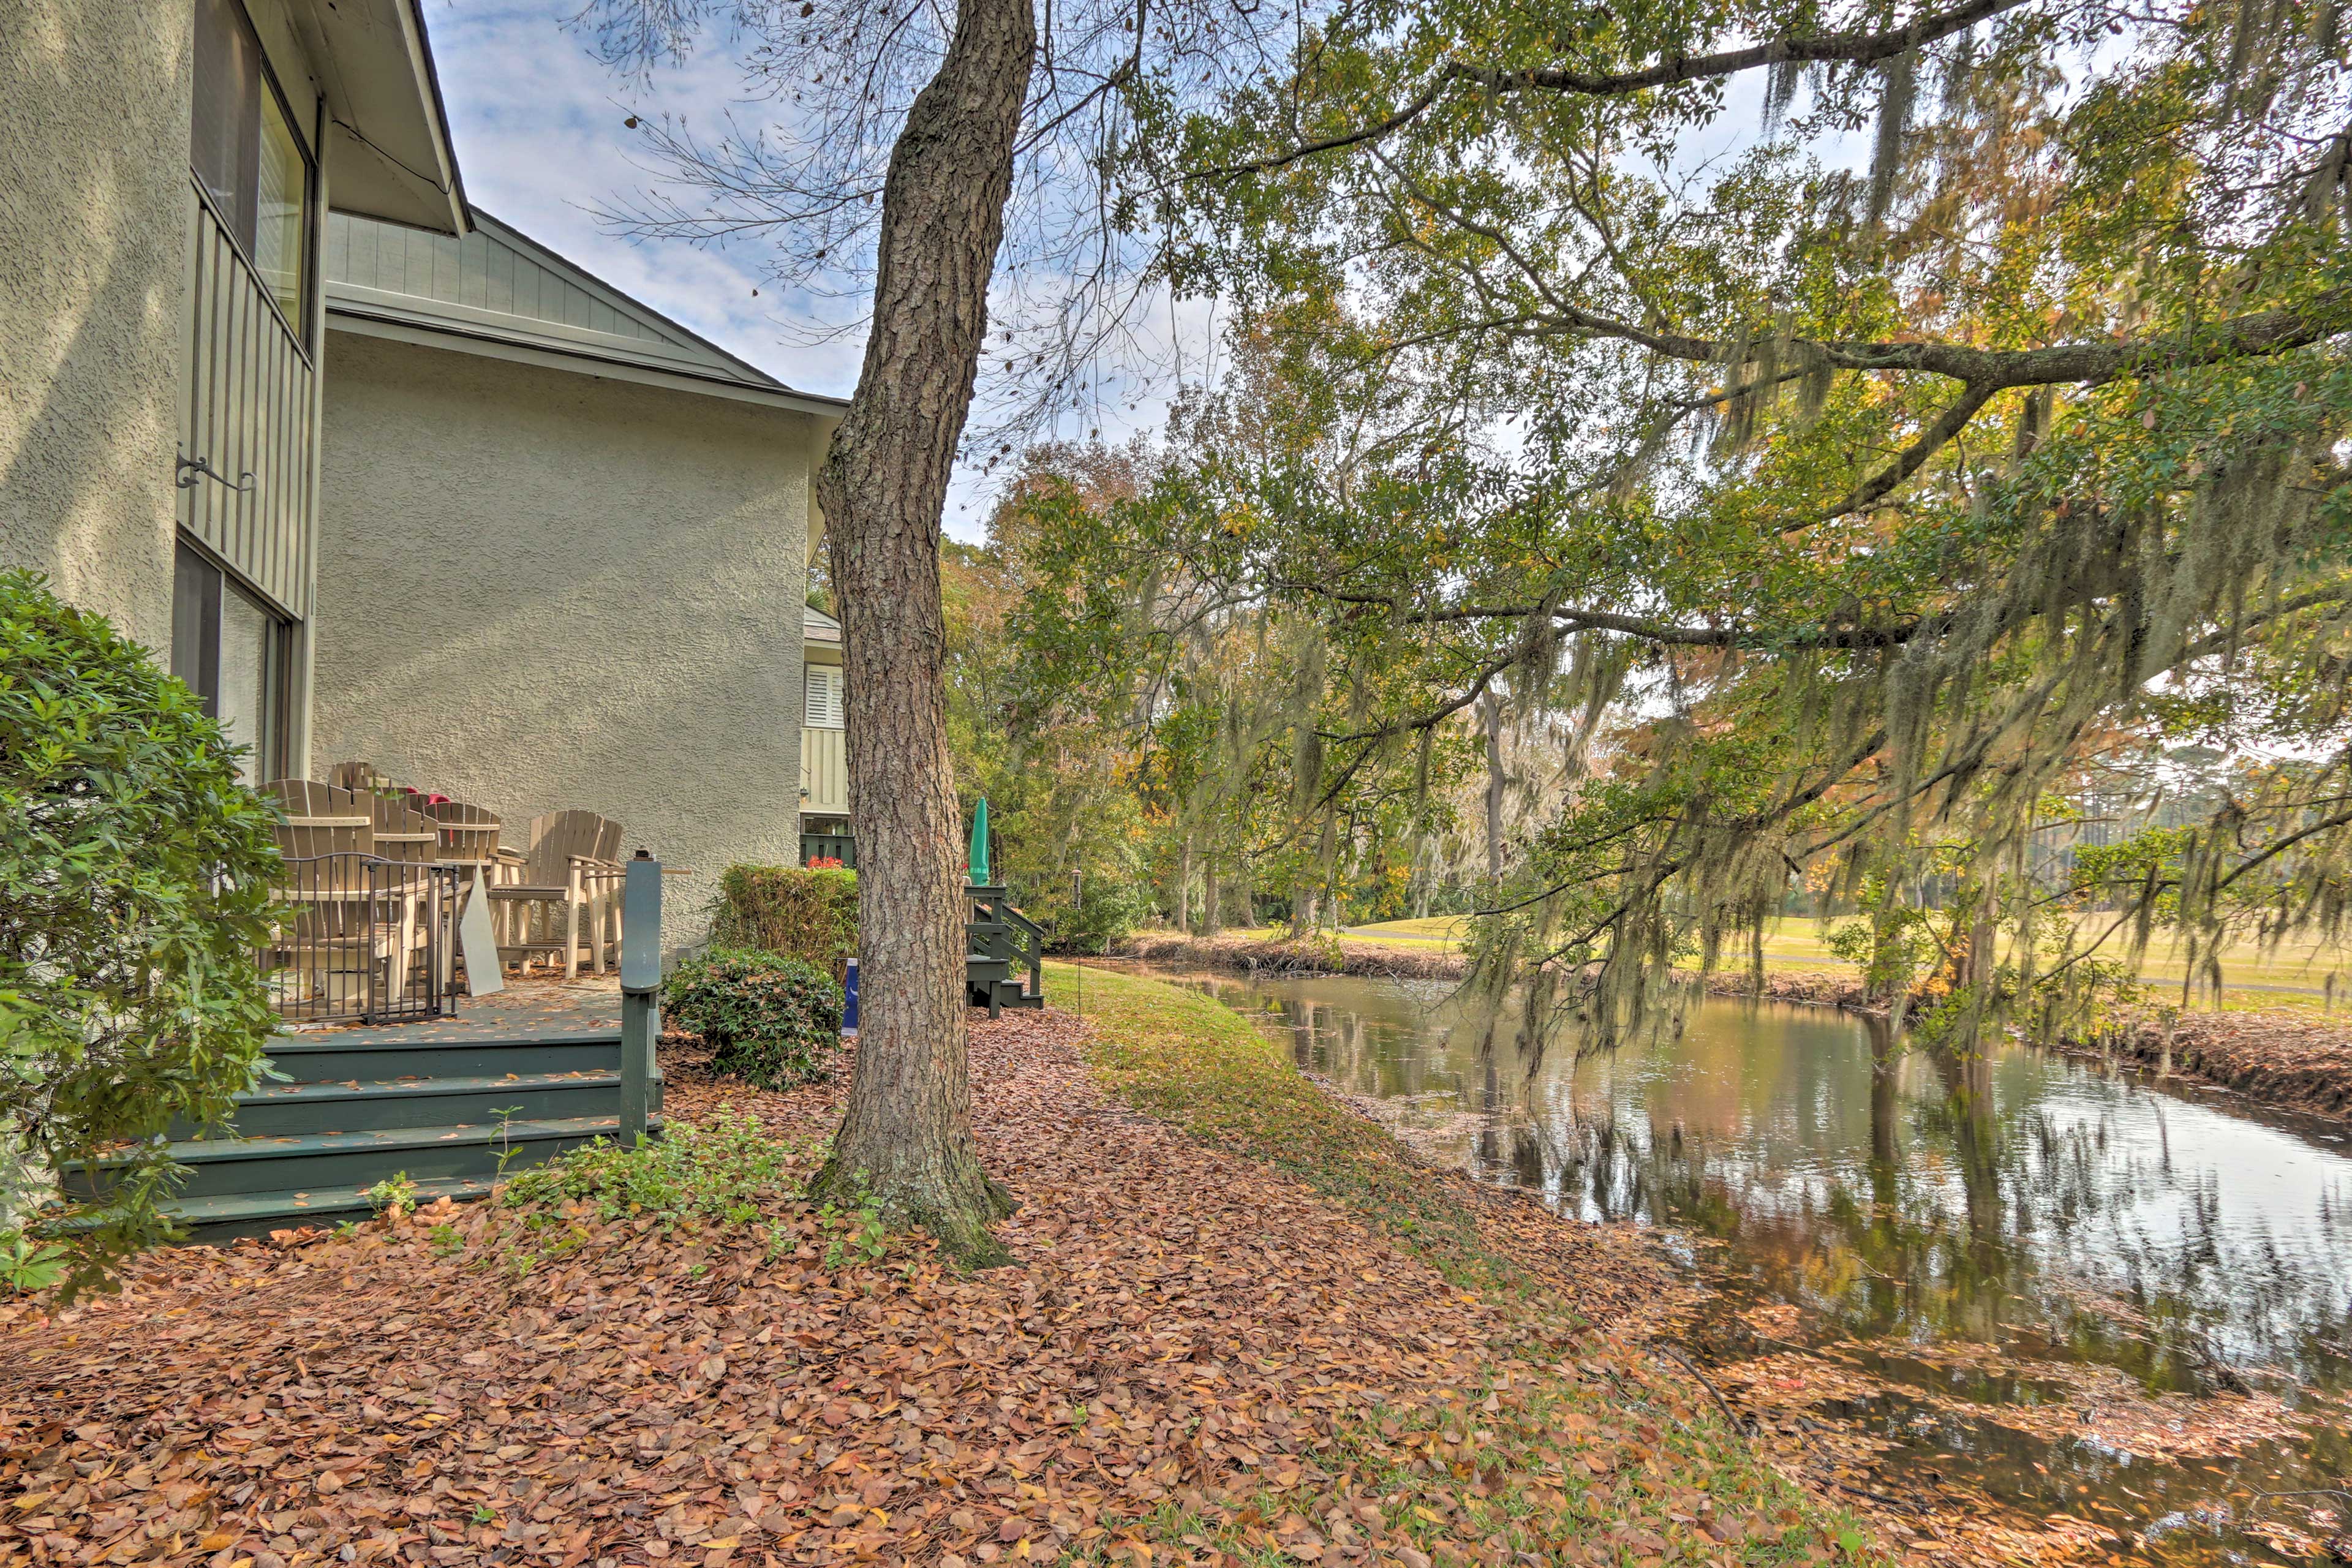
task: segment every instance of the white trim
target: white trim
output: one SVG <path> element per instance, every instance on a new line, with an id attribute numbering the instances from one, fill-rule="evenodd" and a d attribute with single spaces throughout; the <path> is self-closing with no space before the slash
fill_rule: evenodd
<path id="1" fill-rule="evenodd" d="M 625 336 L 509 312 L 497 311 L 339 280 L 328 285 L 336 310 L 425 327 L 478 332 L 509 341 L 712 377 L 723 374 L 709 359 L 671 343 Z M 765 390 L 788 391 L 780 382 L 746 383 Z"/>
<path id="2" fill-rule="evenodd" d="M 809 415 L 837 415 L 847 403 L 816 395 L 765 389 L 739 382 L 674 371 L 611 358 L 585 348 L 576 351 L 555 350 L 451 327 L 435 328 L 369 314 L 331 297 L 327 325 L 331 330 L 647 385 L 730 399 Z"/>

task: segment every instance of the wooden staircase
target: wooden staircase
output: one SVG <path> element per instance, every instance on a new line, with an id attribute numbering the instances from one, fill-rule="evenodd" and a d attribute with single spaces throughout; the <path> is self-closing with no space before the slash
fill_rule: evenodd
<path id="1" fill-rule="evenodd" d="M 621 1132 L 622 1030 L 616 1026 L 451 1037 L 425 1037 L 425 1027 L 373 1028 L 276 1038 L 268 1052 L 271 1067 L 285 1077 L 239 1096 L 230 1128 L 204 1138 L 185 1125 L 172 1129 L 170 1154 L 191 1173 L 168 1209 L 202 1242 L 364 1217 L 372 1211 L 366 1189 L 404 1172 L 422 1200 L 486 1196 L 500 1172 L 541 1163 L 596 1138 L 617 1139 Z M 656 1123 L 662 1086 L 656 1068 L 648 1091 Z"/>
<path id="2" fill-rule="evenodd" d="M 1005 1007 L 1041 1009 L 1044 1005 L 1042 973 L 1045 931 L 1012 905 L 1008 889 L 1000 885 L 969 887 L 967 989 L 969 1005 L 986 1006 L 993 1018 Z"/>
<path id="3" fill-rule="evenodd" d="M 660 865 L 641 851 L 625 867 L 618 1025 L 606 1021 L 603 1001 L 490 1015 L 275 1037 L 265 1054 L 273 1076 L 236 1098 L 228 1127 L 205 1131 L 180 1124 L 167 1130 L 169 1156 L 189 1173 L 174 1198 L 163 1206 L 202 1242 L 360 1218 L 373 1211 L 368 1189 L 404 1173 L 421 1202 L 487 1196 L 503 1173 L 542 1163 L 601 1137 L 627 1146 L 659 1131 L 663 1087 L 655 1047 L 661 978 Z M 104 1190 L 119 1165 L 104 1161 L 64 1179 L 69 1192 Z"/>

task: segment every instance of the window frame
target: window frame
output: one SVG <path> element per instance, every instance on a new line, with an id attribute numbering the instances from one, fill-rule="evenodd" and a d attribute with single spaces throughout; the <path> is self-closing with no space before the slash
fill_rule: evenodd
<path id="1" fill-rule="evenodd" d="M 321 198 L 319 146 L 323 131 L 323 106 L 316 103 L 308 125 L 294 110 L 259 33 L 242 0 L 218 0 L 232 15 L 231 25 L 241 30 L 259 68 L 259 85 L 273 100 L 289 130 L 304 171 L 303 184 L 299 321 L 289 321 L 274 289 L 268 286 L 251 245 L 247 244 L 231 215 L 223 211 L 202 173 L 195 168 L 192 144 L 188 160 L 192 184 L 199 198 L 256 280 L 265 300 L 307 363 L 312 359 L 311 328 L 321 289 L 320 240 Z M 253 197 L 257 235 L 259 190 L 257 164 Z M 256 138 L 266 135 L 257 112 Z"/>
<path id="2" fill-rule="evenodd" d="M 803 662 L 803 708 L 802 728 L 835 731 L 845 729 L 845 695 L 842 667 L 836 665 Z M 813 699 L 820 684 L 820 676 L 827 691 L 829 720 L 814 717 Z"/>
<path id="3" fill-rule="evenodd" d="M 296 626 L 272 601 L 184 530 L 175 537 L 173 605 L 170 672 L 197 696 L 207 716 L 218 720 L 226 595 L 237 593 L 260 613 L 268 626 L 261 664 L 262 708 L 249 766 L 254 786 L 287 775 L 289 769 Z M 193 627 L 184 626 L 182 612 L 191 606 L 197 614 Z M 196 578 L 196 594 L 183 593 L 189 578 Z M 192 656 L 194 670 L 183 669 L 184 654 Z"/>

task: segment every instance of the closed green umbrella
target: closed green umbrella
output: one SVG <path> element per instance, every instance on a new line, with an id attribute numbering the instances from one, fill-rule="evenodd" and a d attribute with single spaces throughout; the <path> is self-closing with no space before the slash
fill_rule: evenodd
<path id="1" fill-rule="evenodd" d="M 988 830 L 988 815 L 986 799 L 982 796 L 978 804 L 971 832 L 970 857 L 970 879 L 973 886 L 989 886 Z"/>

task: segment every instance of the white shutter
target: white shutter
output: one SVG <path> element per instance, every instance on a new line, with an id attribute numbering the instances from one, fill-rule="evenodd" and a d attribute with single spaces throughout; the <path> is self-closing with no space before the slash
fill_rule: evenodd
<path id="1" fill-rule="evenodd" d="M 804 666 L 804 728 L 842 729 L 845 723 L 841 672 L 836 667 Z"/>

